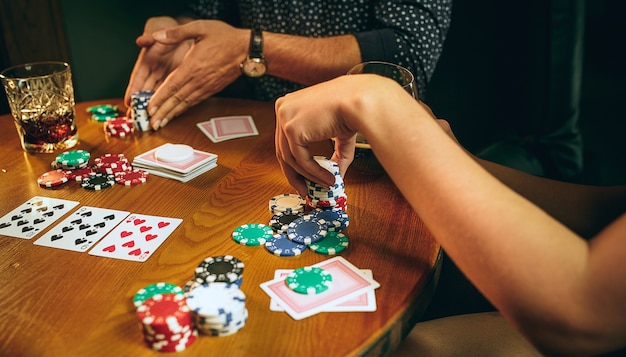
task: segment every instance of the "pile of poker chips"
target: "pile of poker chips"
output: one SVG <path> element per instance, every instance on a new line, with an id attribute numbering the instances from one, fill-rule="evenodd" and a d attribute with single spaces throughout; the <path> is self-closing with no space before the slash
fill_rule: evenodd
<path id="1" fill-rule="evenodd" d="M 192 317 L 195 325 L 199 332 L 205 335 L 216 336 L 225 336 L 233 334 L 243 328 L 247 320 L 248 312 L 245 306 L 245 294 L 240 290 L 243 280 L 244 262 L 231 255 L 209 256 L 199 263 L 194 272 L 194 277 L 186 283 L 183 289 L 188 305 L 192 311 Z"/>
<path id="2" fill-rule="evenodd" d="M 133 135 L 134 131 L 134 126 L 132 120 L 126 117 L 117 117 L 107 120 L 104 124 L 104 130 L 107 136 L 120 138 L 124 138 Z"/>
<path id="3" fill-rule="evenodd" d="M 131 94 L 131 119 L 134 126 L 138 131 L 148 131 L 152 129 L 149 124 L 150 116 L 147 109 L 149 101 L 154 93 L 153 91 L 142 91 Z"/>
<path id="4" fill-rule="evenodd" d="M 346 212 L 347 198 L 337 164 L 323 157 L 315 157 L 316 161 L 335 175 L 335 184 L 330 188 L 324 187 L 307 180 L 308 191 L 309 195 L 305 201 L 297 194 L 284 194 L 273 197 L 269 200 L 269 209 L 272 215 L 268 225 L 257 223 L 244 224 L 236 228 L 232 234 L 232 238 L 239 244 L 250 246 L 265 246 L 266 250 L 274 255 L 283 257 L 300 255 L 308 248 L 319 254 L 332 255 L 338 254 L 345 250 L 349 243 L 348 237 L 342 233 L 349 225 L 349 218 Z"/>
<path id="5" fill-rule="evenodd" d="M 338 164 L 321 156 L 315 156 L 314 159 L 323 167 L 334 175 L 335 179 L 334 185 L 330 188 L 318 184 L 305 178 L 307 190 L 306 204 L 313 208 L 327 208 L 338 207 L 345 211 L 347 210 L 347 196 L 345 192 L 345 185 L 341 176 L 340 173 Z"/>
<path id="6" fill-rule="evenodd" d="M 193 320 L 196 327 L 202 334 L 213 336 L 226 336 L 231 335 L 239 331 L 244 327 L 248 317 L 248 311 L 246 307 L 246 297 L 243 291 L 235 284 L 230 284 L 223 282 L 204 283 L 186 294 L 187 303 L 192 312 Z"/>
<path id="7" fill-rule="evenodd" d="M 90 190 L 101 190 L 117 184 L 128 186 L 145 183 L 150 174 L 142 170 L 137 170 L 133 169 L 128 160 L 123 154 L 106 154 L 94 159 L 94 165 L 90 167 L 90 153 L 84 150 L 71 150 L 59 154 L 51 164 L 53 170 L 44 173 L 36 180 L 41 187 L 51 188 L 56 187 L 71 181 L 79 182 L 83 188 Z"/>
<path id="8" fill-rule="evenodd" d="M 133 301 L 136 308 L 136 315 L 141 327 L 144 336 L 144 340 L 151 349 L 163 352 L 172 352 L 185 350 L 196 340 L 198 333 L 193 323 L 192 314 L 181 288 L 173 284 L 160 282 L 141 289 L 135 294 Z"/>
<path id="9" fill-rule="evenodd" d="M 101 122 L 105 122 L 108 120 L 116 118 L 118 115 L 118 106 L 110 104 L 103 104 L 99 105 L 89 106 L 86 111 L 91 114 L 91 118 L 96 121 Z"/>

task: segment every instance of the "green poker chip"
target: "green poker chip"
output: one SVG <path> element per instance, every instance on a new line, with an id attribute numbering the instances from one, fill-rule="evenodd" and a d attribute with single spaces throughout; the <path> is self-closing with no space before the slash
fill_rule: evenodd
<path id="1" fill-rule="evenodd" d="M 113 112 L 117 113 L 118 109 L 118 105 L 106 104 L 100 104 L 102 105 L 97 105 L 91 106 L 86 109 L 87 112 L 94 114 L 106 114 L 113 113 Z"/>
<path id="2" fill-rule="evenodd" d="M 288 274 L 285 280 L 286 285 L 295 292 L 302 294 L 310 294 L 308 295 L 318 294 L 328 290 L 332 282 L 332 275 L 323 269 L 318 267 L 303 267 L 295 270 Z"/>
<path id="3" fill-rule="evenodd" d="M 67 151 L 60 154 L 56 157 L 56 162 L 64 167 L 77 167 L 84 164 L 89 162 L 90 157 L 90 153 L 84 150 L 70 150 L 72 151 Z"/>
<path id="4" fill-rule="evenodd" d="M 156 295 L 173 294 L 184 295 L 183 289 L 178 286 L 174 284 L 163 282 L 153 284 L 149 285 L 137 291 L 133 298 L 133 302 L 136 307 L 142 306 L 143 302 Z"/>
<path id="5" fill-rule="evenodd" d="M 238 243 L 242 245 L 251 246 L 255 246 L 264 245 L 267 240 L 272 237 L 274 233 L 271 227 L 267 225 L 258 223 L 251 223 L 242 225 L 235 229 L 232 234 L 233 239 Z"/>
<path id="6" fill-rule="evenodd" d="M 310 249 L 317 253 L 327 255 L 334 255 L 339 253 L 343 251 L 348 247 L 349 243 L 348 237 L 341 233 L 333 231 L 329 231 L 323 240 L 317 242 L 308 246 Z"/>

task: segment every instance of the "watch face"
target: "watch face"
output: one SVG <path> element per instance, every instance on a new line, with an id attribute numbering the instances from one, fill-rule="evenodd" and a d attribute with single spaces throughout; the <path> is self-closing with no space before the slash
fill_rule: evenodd
<path id="1" fill-rule="evenodd" d="M 266 68 L 264 59 L 258 58 L 250 58 L 242 63 L 242 72 L 250 77 L 258 77 L 263 76 L 266 72 Z"/>

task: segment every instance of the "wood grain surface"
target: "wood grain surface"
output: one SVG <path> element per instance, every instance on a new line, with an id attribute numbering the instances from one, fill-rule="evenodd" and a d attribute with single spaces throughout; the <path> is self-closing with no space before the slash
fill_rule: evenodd
<path id="1" fill-rule="evenodd" d="M 351 243 L 342 256 L 359 268 L 370 269 L 381 286 L 376 292 L 377 312 L 322 313 L 299 321 L 293 320 L 287 313 L 269 311 L 270 299 L 258 285 L 272 279 L 276 269 L 292 269 L 321 262 L 329 257 L 308 251 L 297 257 L 283 258 L 271 255 L 262 247 L 240 246 L 231 239 L 231 232 L 240 225 L 247 223 L 267 223 L 271 217 L 267 202 L 275 195 L 294 192 L 280 171 L 274 152 L 274 109 L 272 103 L 219 98 L 213 98 L 192 109 L 157 132 L 140 133 L 128 139 L 107 138 L 101 124 L 91 120 L 85 110 L 90 105 L 108 103 L 123 106 L 120 99 L 78 103 L 77 110 L 80 144 L 75 148 L 90 151 L 92 158 L 108 153 L 123 153 L 130 159 L 164 143 L 184 143 L 218 155 L 218 167 L 186 183 L 154 176 L 145 184 L 131 187 L 116 186 L 100 191 L 88 191 L 73 182 L 51 189 L 40 188 L 35 179 L 49 168 L 57 154 L 29 154 L 22 151 L 10 115 L 0 116 L 0 207 L 0 217 L 35 195 L 74 200 L 84 205 L 123 210 L 135 213 L 182 218 L 183 222 L 148 261 L 141 263 L 116 260 L 34 245 L 39 235 L 29 240 L 0 236 L 0 356 L 160 356 L 146 346 L 134 312 L 132 297 L 143 286 L 162 281 L 183 285 L 192 278 L 194 269 L 204 257 L 227 254 L 234 255 L 245 263 L 242 288 L 246 295 L 249 318 L 244 328 L 236 334 L 225 337 L 200 336 L 194 344 L 176 356 L 332 356 L 385 355 L 394 349 L 426 307 L 437 281 L 440 255 L 440 247 L 386 175 L 370 176 L 349 169 L 345 178 L 350 225 L 345 232 Z M 219 115 L 252 115 L 259 130 L 258 136 L 213 143 L 196 127 L 196 123 Z M 329 154 L 329 143 L 320 143 L 317 154 Z"/>

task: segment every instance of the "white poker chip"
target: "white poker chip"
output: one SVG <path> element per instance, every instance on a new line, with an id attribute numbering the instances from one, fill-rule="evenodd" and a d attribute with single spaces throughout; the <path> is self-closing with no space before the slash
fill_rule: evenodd
<path id="1" fill-rule="evenodd" d="M 284 195 L 273 196 L 269 201 L 269 209 L 272 214 L 283 213 L 283 212 L 302 213 L 304 212 L 306 203 L 299 195 L 295 194 L 282 194 Z"/>
<path id="2" fill-rule="evenodd" d="M 154 153 L 156 159 L 160 161 L 167 162 L 179 162 L 188 160 L 192 158 L 194 154 L 194 150 L 191 146 L 183 144 L 165 144 L 157 149 Z"/>

